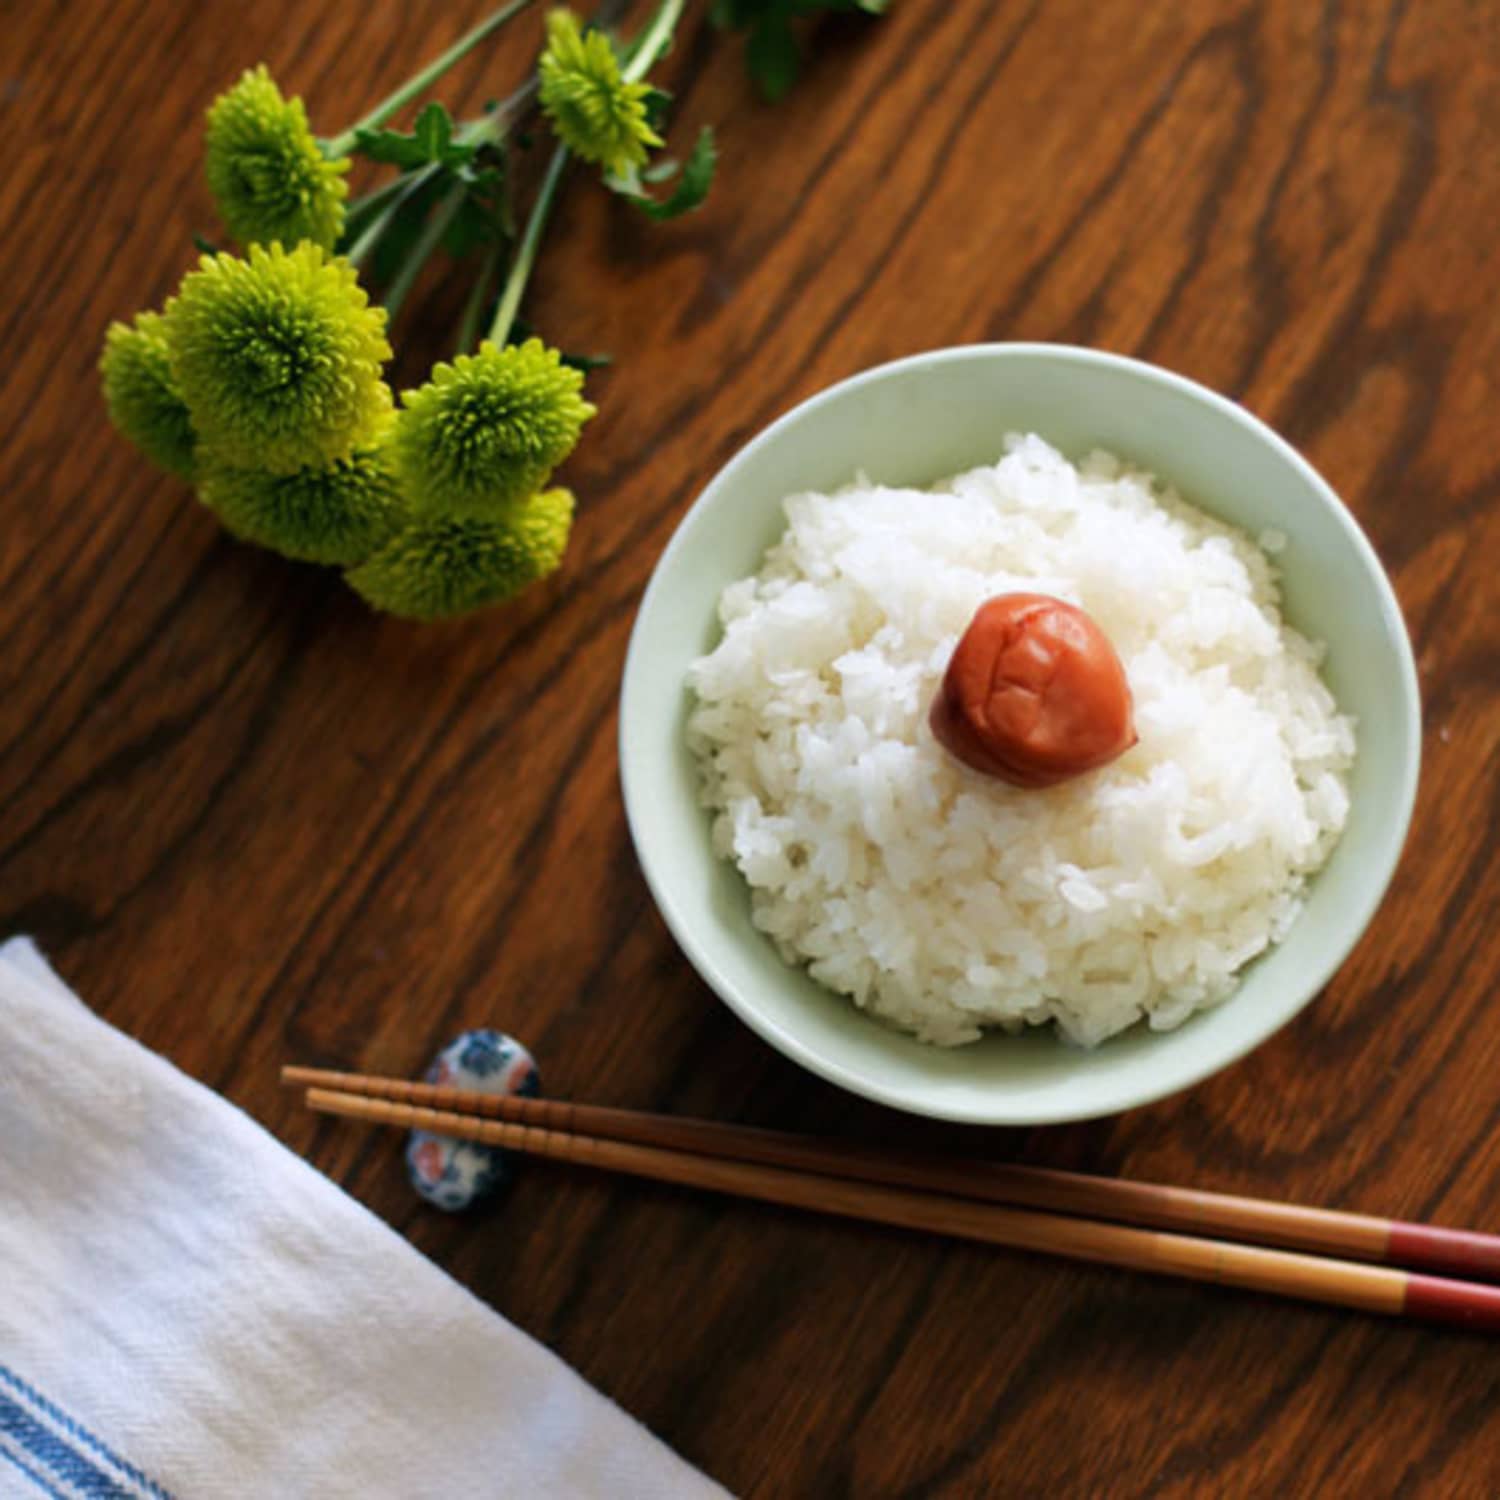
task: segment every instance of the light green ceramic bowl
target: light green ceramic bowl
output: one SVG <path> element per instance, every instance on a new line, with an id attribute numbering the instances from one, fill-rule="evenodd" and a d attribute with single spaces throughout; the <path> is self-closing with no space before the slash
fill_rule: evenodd
<path id="1" fill-rule="evenodd" d="M 978 1123 L 1039 1124 L 1100 1116 L 1138 1106 L 1185 1088 L 1241 1057 L 1294 1016 L 1327 982 L 1367 926 L 1393 874 L 1413 807 L 1420 757 L 1420 706 L 1413 658 L 1397 602 L 1373 550 L 1333 491 L 1292 448 L 1239 406 L 1183 378 L 1126 358 L 1066 346 L 1013 344 L 952 348 L 887 364 L 845 381 L 801 404 L 750 443 L 715 477 L 685 517 L 657 566 L 635 622 L 621 693 L 620 758 L 626 810 L 641 864 L 663 918 L 703 979 L 763 1038 L 808 1069 L 858 1094 L 923 1115 Z M 1136 1028 L 1089 1052 L 1067 1046 L 1048 1030 L 1019 1038 L 998 1034 L 957 1050 L 926 1046 L 882 1026 L 785 963 L 751 923 L 747 888 L 736 870 L 714 858 L 683 734 L 689 700 L 683 681 L 690 662 L 717 643 L 716 600 L 726 583 L 757 571 L 764 551 L 784 530 L 780 500 L 796 491 L 837 488 L 861 470 L 880 483 L 921 486 L 999 457 L 1003 433 L 1033 430 L 1074 458 L 1096 445 L 1140 462 L 1204 508 L 1251 531 L 1277 527 L 1291 540 L 1283 557 L 1285 614 L 1302 632 L 1328 643 L 1326 677 L 1343 708 L 1357 715 L 1359 740 L 1348 827 L 1331 861 L 1310 886 L 1305 909 L 1283 943 L 1249 967 L 1232 997 L 1168 1034 Z"/>

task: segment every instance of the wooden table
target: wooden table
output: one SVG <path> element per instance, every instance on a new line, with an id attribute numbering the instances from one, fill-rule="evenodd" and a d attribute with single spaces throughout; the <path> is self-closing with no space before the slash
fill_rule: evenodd
<path id="1" fill-rule="evenodd" d="M 737 51 L 695 20 L 670 64 L 680 134 L 719 122 L 723 176 L 705 212 L 666 230 L 638 224 L 580 177 L 571 183 L 530 306 L 551 339 L 618 357 L 590 386 L 602 410 L 568 471 L 583 511 L 560 579 L 510 610 L 435 630 L 372 618 L 334 577 L 228 541 L 182 488 L 157 476 L 106 427 L 93 367 L 105 323 L 167 295 L 212 216 L 200 177 L 201 111 L 240 68 L 263 58 L 331 132 L 479 14 L 480 2 L 80 0 L 7 6 L 3 50 L 5 587 L 0 929 L 31 932 L 101 1013 L 247 1109 L 496 1307 L 735 1491 L 757 1496 L 1488 1495 L 1500 1489 L 1500 1350 L 1491 1342 L 1258 1298 L 1053 1263 L 560 1170 L 531 1169 L 500 1208 L 449 1218 L 415 1202 L 392 1136 L 310 1118 L 275 1083 L 287 1059 L 414 1072 L 461 1026 L 493 1022 L 531 1041 L 553 1094 L 884 1140 L 945 1143 L 1031 1161 L 1483 1226 L 1500 1222 L 1500 1022 L 1495 1007 L 1500 645 L 1497 641 L 1500 118 L 1494 14 L 1465 1 L 1141 5 L 1120 0 L 898 0 L 887 21 L 825 25 L 815 66 L 774 110 L 751 96 Z M 1404 862 L 1377 922 L 1323 998 L 1252 1057 L 1177 1099 L 1106 1122 L 1024 1133 L 931 1128 L 839 1094 L 762 1046 L 696 979 L 655 915 L 626 835 L 615 764 L 616 691 L 635 604 L 655 559 L 700 485 L 750 435 L 801 397 L 872 363 L 931 346 L 995 338 L 1068 340 L 1145 356 L 1237 397 L 1299 445 L 1348 500 L 1391 569 L 1419 652 L 1427 717 L 1422 793 Z M 521 75 L 538 22 L 457 76 L 447 96 L 471 104 Z M 425 361 L 420 306 L 397 336 Z"/>

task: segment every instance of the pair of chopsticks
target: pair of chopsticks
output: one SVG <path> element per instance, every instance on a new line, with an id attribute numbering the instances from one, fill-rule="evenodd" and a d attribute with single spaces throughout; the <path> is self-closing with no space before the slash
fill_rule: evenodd
<path id="1" fill-rule="evenodd" d="M 1500 1278 L 1500 1236 L 1331 1210 L 1045 1169 L 895 1152 L 754 1128 L 552 1100 L 490 1095 L 398 1079 L 286 1066 L 281 1082 L 307 1088 L 306 1104 L 323 1113 L 484 1143 L 539 1157 L 798 1208 L 1124 1268 L 1215 1283 L 1388 1315 L 1455 1323 L 1474 1330 L 1500 1331 L 1500 1287 L 1483 1284 Z"/>

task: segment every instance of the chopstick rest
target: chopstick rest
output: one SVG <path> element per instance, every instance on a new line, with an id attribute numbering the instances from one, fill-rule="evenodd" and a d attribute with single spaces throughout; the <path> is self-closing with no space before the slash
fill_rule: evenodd
<path id="1" fill-rule="evenodd" d="M 410 1133 L 405 1153 L 409 1180 L 418 1194 L 432 1205 L 450 1212 L 463 1211 L 498 1191 L 513 1175 L 516 1155 L 499 1146 L 439 1135 L 417 1128 Z M 533 1057 L 525 1046 L 506 1033 L 486 1028 L 463 1032 L 439 1052 L 424 1077 L 434 1085 L 467 1089 L 481 1094 L 537 1096 L 540 1077 Z"/>

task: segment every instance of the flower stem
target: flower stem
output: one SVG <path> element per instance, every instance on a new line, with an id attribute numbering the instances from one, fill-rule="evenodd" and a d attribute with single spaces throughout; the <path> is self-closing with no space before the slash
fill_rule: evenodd
<path id="1" fill-rule="evenodd" d="M 457 354 L 469 353 L 474 345 L 487 293 L 502 258 L 503 244 L 497 240 L 486 256 L 480 268 L 465 304 L 460 323 L 455 350 Z"/>
<path id="2" fill-rule="evenodd" d="M 462 182 L 450 190 L 431 213 L 420 235 L 391 283 L 383 300 L 389 320 L 393 322 L 422 267 L 440 241 L 460 209 L 467 194 L 467 187 Z"/>
<path id="3" fill-rule="evenodd" d="M 360 266 L 373 250 L 406 202 L 434 176 L 439 169 L 433 164 L 410 173 L 398 180 L 400 190 L 362 233 L 346 253 L 346 258 L 356 266 Z"/>
<path id="4" fill-rule="evenodd" d="M 503 290 L 488 338 L 498 345 L 503 345 L 508 337 L 528 279 L 535 261 L 545 223 L 554 201 L 569 155 L 568 149 L 560 144 L 554 151 L 539 189 Z"/>
<path id="5" fill-rule="evenodd" d="M 623 80 L 627 83 L 639 82 L 670 43 L 674 31 L 684 8 L 685 0 L 663 0 L 644 30 L 631 45 L 629 58 L 623 71 Z"/>
<path id="6" fill-rule="evenodd" d="M 380 207 L 405 187 L 406 179 L 403 175 L 392 179 L 381 186 L 348 203 L 346 210 L 346 223 L 351 224 Z"/>
<path id="7" fill-rule="evenodd" d="M 323 142 L 325 153 L 331 157 L 345 156 L 354 148 L 358 131 L 378 128 L 426 89 L 484 39 L 528 6 L 533 0 L 511 0 L 498 9 L 402 85 L 355 124 L 337 136 Z"/>

